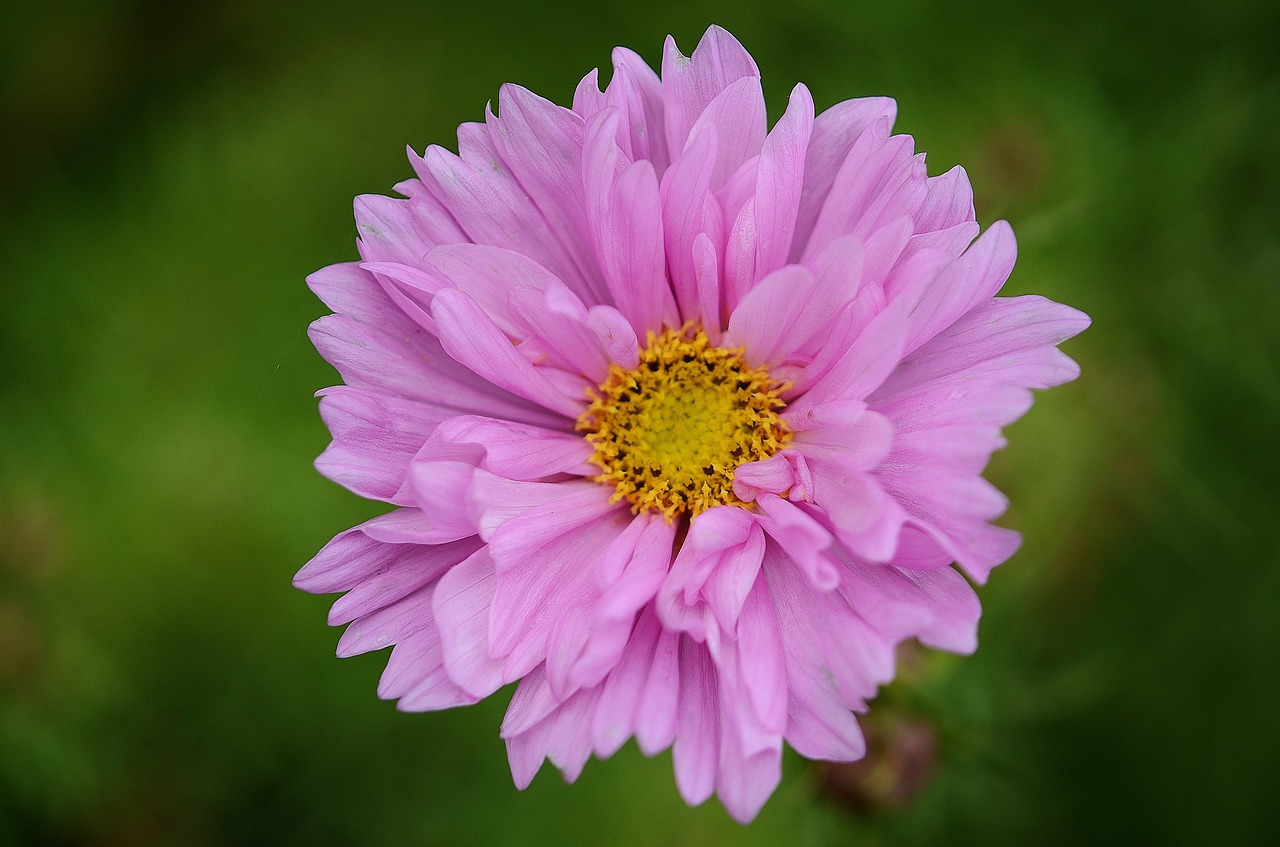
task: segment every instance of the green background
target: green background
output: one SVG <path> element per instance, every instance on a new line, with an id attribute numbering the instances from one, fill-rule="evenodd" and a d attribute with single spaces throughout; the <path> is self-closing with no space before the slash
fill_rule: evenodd
<path id="1" fill-rule="evenodd" d="M 1262 844 L 1279 834 L 1280 673 L 1280 342 L 1280 6 L 1272 2 L 828 2 L 383 3 L 61 2 L 0 10 L 0 844 L 901 844 Z M 655 63 L 669 31 L 687 52 L 713 21 L 731 29 L 758 59 L 774 119 L 795 80 L 808 83 L 820 108 L 852 96 L 891 94 L 934 174 L 962 162 L 975 184 L 980 222 L 1009 218 L 1020 239 L 1020 259 L 1007 291 L 1041 293 L 1090 312 L 1095 325 L 1066 348 L 1084 367 L 1080 381 L 1041 396 L 988 471 L 1014 503 L 1003 523 L 1025 532 L 1024 548 L 983 589 L 982 649 L 970 659 L 912 653 L 871 714 L 879 749 L 869 767 L 831 773 L 791 755 L 779 790 L 750 828 L 734 825 L 714 801 L 691 811 L 678 800 L 666 754 L 649 761 L 630 746 L 568 787 L 548 768 L 525 794 L 512 789 L 497 731 L 506 695 L 458 712 L 405 716 L 374 697 L 383 655 L 336 661 L 323 599 L 292 590 L 289 578 L 332 534 L 380 510 L 318 477 L 309 463 L 328 441 L 311 394 L 337 378 L 306 341 L 305 326 L 325 311 L 302 284 L 310 270 L 356 257 L 350 199 L 410 176 L 403 146 L 444 143 L 511 79 L 564 104 L 581 76 L 624 43 Z"/>

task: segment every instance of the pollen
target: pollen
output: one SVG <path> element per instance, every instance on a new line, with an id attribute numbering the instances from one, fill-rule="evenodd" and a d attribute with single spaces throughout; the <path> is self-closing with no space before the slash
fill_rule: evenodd
<path id="1" fill-rule="evenodd" d="M 786 386 L 771 379 L 766 367 L 751 367 L 743 358 L 741 348 L 714 347 L 703 329 L 690 324 L 656 334 L 651 331 L 634 370 L 613 364 L 605 381 L 591 392 L 591 403 L 576 424 L 595 451 L 589 460 L 602 470 L 592 479 L 615 486 L 612 501 L 629 500 L 633 512 L 659 511 L 671 522 L 725 504 L 744 505 L 732 492 L 733 475 L 738 466 L 767 458 L 788 444 L 791 434 L 778 413 L 786 405 L 779 396 Z"/>

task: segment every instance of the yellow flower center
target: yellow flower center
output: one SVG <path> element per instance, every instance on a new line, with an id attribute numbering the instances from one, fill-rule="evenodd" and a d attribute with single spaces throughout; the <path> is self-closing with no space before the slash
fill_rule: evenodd
<path id="1" fill-rule="evenodd" d="M 593 479 L 616 486 L 612 501 L 629 500 L 634 512 L 660 510 L 669 522 L 683 515 L 695 515 L 720 504 L 742 504 L 732 491 L 733 474 L 739 465 L 765 459 L 786 445 L 792 435 L 777 413 L 785 405 L 778 395 L 786 387 L 771 380 L 766 367 L 749 367 L 740 350 L 712 346 L 703 329 L 689 325 L 677 330 L 668 329 L 660 335 L 650 332 L 636 368 L 628 370 L 613 364 L 605 381 L 592 394 L 592 403 L 576 423 L 595 450 L 590 460 L 602 469 Z"/>

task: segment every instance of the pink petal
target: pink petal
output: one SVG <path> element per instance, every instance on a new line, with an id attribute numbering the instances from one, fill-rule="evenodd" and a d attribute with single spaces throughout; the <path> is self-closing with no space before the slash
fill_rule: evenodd
<path id="1" fill-rule="evenodd" d="M 895 218 L 913 214 L 927 195 L 926 177 L 923 162 L 913 156 L 913 142 L 909 136 L 889 136 L 889 119 L 881 118 L 857 139 L 841 166 L 815 224 L 806 249 L 805 257 L 814 255 L 836 238 L 853 234 L 864 238 Z"/>
<path id="2" fill-rule="evenodd" d="M 714 127 L 717 150 L 710 185 L 713 191 L 719 190 L 744 163 L 761 152 L 766 136 L 767 125 L 764 100 L 759 77 L 742 77 L 733 82 L 712 100 L 690 130 L 690 138 L 698 136 L 703 126 Z"/>
<path id="3" fill-rule="evenodd" d="M 763 533 L 747 511 L 737 507 L 726 506 L 710 509 L 694 518 L 669 573 L 658 594 L 656 604 L 660 618 L 668 628 L 688 633 L 697 640 L 705 640 L 708 626 L 718 625 L 730 633 L 734 630 L 738 616 L 755 577 L 764 547 Z"/>
<path id="4" fill-rule="evenodd" d="M 436 585 L 429 585 L 415 591 L 397 602 L 357 619 L 349 624 L 338 642 L 337 655 L 343 658 L 385 648 L 433 625 L 431 610 Z"/>
<path id="5" fill-rule="evenodd" d="M 364 497 L 392 502 L 405 480 L 410 460 L 441 420 L 449 416 L 447 411 L 421 403 L 345 386 L 338 386 L 321 391 L 320 414 L 333 436 L 332 442 L 316 460 L 316 467 L 322 474 Z"/>
<path id="6" fill-rule="evenodd" d="M 596 754 L 602 757 L 612 756 L 636 730 L 639 706 L 663 630 L 650 608 L 640 614 L 621 654 L 603 684 L 591 727 L 593 743 Z M 674 723 L 674 695 L 669 710 Z"/>
<path id="7" fill-rule="evenodd" d="M 849 100 L 836 104 L 816 117 L 808 146 L 803 184 L 789 261 L 796 262 L 807 252 L 814 226 L 830 192 L 835 179 L 855 142 L 874 123 L 884 118 L 890 127 L 896 114 L 896 104 L 892 99 L 879 97 Z"/>
<path id="8" fill-rule="evenodd" d="M 590 383 L 599 384 L 605 380 L 616 350 L 625 350 L 634 365 L 637 361 L 638 342 L 629 324 L 611 307 L 595 306 L 594 322 L 585 305 L 566 287 L 558 283 L 545 289 L 523 286 L 516 287 L 508 294 L 508 308 L 524 341 L 521 346 L 527 357 L 531 349 L 539 351 L 533 360 L 538 364 L 561 369 L 582 377 Z M 597 326 L 606 326 L 609 334 L 607 340 L 597 333 Z"/>
<path id="9" fill-rule="evenodd" d="M 451 461 L 416 458 L 410 467 L 408 483 L 419 507 L 426 532 L 430 533 L 431 544 L 463 538 L 477 533 L 477 523 L 468 506 L 468 494 L 475 475 L 474 463 L 467 461 Z"/>
<path id="10" fill-rule="evenodd" d="M 685 148 L 686 139 L 692 135 L 691 129 L 710 103 L 734 82 L 744 77 L 759 77 L 759 71 L 753 59 L 736 39 L 720 27 L 712 26 L 705 33 L 691 57 L 686 58 L 679 51 L 673 38 L 668 37 L 664 49 L 661 76 L 667 148 L 673 157 Z"/>
<path id="11" fill-rule="evenodd" d="M 589 627 L 577 647 L 577 655 L 565 670 L 565 677 L 558 687 L 564 688 L 570 679 L 576 686 L 595 686 L 617 664 L 627 645 L 637 613 L 651 601 L 670 568 L 676 528 L 655 514 L 643 514 L 633 518 L 627 528 L 598 560 L 595 569 L 595 583 L 600 592 Z"/>
<path id="12" fill-rule="evenodd" d="M 342 625 L 381 609 L 392 605 L 414 591 L 436 581 L 446 571 L 471 554 L 480 546 L 479 539 L 472 537 L 450 543 L 428 546 L 413 544 L 383 545 L 395 548 L 391 557 L 374 572 L 365 576 L 352 586 L 348 592 L 333 604 L 327 622 L 333 626 Z"/>
<path id="13" fill-rule="evenodd" d="M 973 191 L 965 170 L 957 165 L 942 175 L 928 179 L 926 196 L 914 219 L 914 230 L 922 234 L 951 228 L 964 223 L 976 221 L 973 197 Z"/>
<path id="14" fill-rule="evenodd" d="M 835 565 L 824 552 L 832 545 L 833 537 L 821 525 L 800 508 L 772 494 L 763 494 L 756 501 L 762 512 L 757 519 L 769 537 L 783 548 L 794 563 L 803 571 L 814 587 L 824 591 L 833 590 L 839 583 L 839 578 Z"/>
<path id="15" fill-rule="evenodd" d="M 396 644 L 391 653 L 378 687 L 378 696 L 383 699 L 400 699 L 397 708 L 403 711 L 431 711 L 473 704 L 479 699 L 467 693 L 452 683 L 444 669 L 438 628 L 430 625 Z"/>
<path id="16" fill-rule="evenodd" d="M 484 135 L 473 133 L 467 138 L 474 143 L 472 149 L 465 149 L 463 158 L 438 147 L 430 147 L 422 159 L 410 158 L 421 180 L 442 202 L 471 242 L 507 249 L 528 257 L 560 278 L 581 296 L 592 298 L 592 289 L 580 276 L 580 270 L 552 228 L 522 188 L 518 185 Z M 460 139 L 465 135 L 460 127 Z"/>
<path id="17" fill-rule="evenodd" d="M 741 465 L 734 470 L 733 490 L 735 495 L 746 503 L 754 500 L 763 492 L 776 493 L 786 493 L 795 483 L 794 471 L 786 456 L 778 452 L 767 459 Z"/>
<path id="18" fill-rule="evenodd" d="M 366 261 L 399 263 L 415 267 L 420 266 L 423 257 L 436 245 L 462 239 L 463 235 L 446 211 L 434 199 L 427 196 L 403 200 L 377 195 L 363 195 L 355 198 L 354 211 L 360 237 L 359 244 L 361 257 Z"/>
<path id="19" fill-rule="evenodd" d="M 572 263 L 574 274 L 568 281 L 591 303 L 604 303 L 607 295 L 595 261 L 584 238 L 588 230 L 581 175 L 584 132 L 584 123 L 581 117 L 517 85 L 506 84 L 499 91 L 499 117 L 488 114 L 486 121 L 493 146 L 515 179 L 534 202 Z"/>
<path id="20" fill-rule="evenodd" d="M 395 336 L 343 315 L 330 315 L 313 322 L 308 333 L 319 351 L 338 371 L 347 385 L 381 394 L 401 397 L 455 413 L 488 413 L 509 419 L 538 424 L 563 425 L 563 419 L 511 393 L 477 381 L 468 370 L 449 356 L 437 340 L 419 327 L 404 319 L 411 328 Z"/>
<path id="21" fill-rule="evenodd" d="M 494 385 L 572 418 L 578 417 L 585 408 L 586 382 L 580 383 L 579 399 L 574 398 L 572 389 L 564 382 L 554 380 L 548 372 L 533 365 L 519 354 L 475 300 L 462 291 L 454 289 L 440 292 L 433 302 L 433 314 L 439 327 L 441 343 L 451 356 Z"/>
<path id="22" fill-rule="evenodd" d="M 673 750 L 673 762 L 678 791 L 688 805 L 699 805 L 711 796 L 715 787 L 719 754 L 719 707 L 715 671 L 706 647 L 683 637 L 680 642 L 677 726 Z"/>
<path id="23" fill-rule="evenodd" d="M 597 68 L 585 75 L 576 87 L 573 99 L 573 111 L 584 119 L 589 119 L 606 106 L 605 98 L 599 87 L 599 69 Z"/>
<path id="24" fill-rule="evenodd" d="M 795 231 L 805 173 L 808 150 L 814 127 L 814 109 L 812 97 L 805 85 L 799 84 L 792 90 L 786 111 L 765 140 L 761 153 L 757 180 L 755 217 L 757 234 L 754 279 L 758 280 L 786 264 Z"/>
<path id="25" fill-rule="evenodd" d="M 860 563 L 856 559 L 846 558 L 844 594 L 858 614 L 895 641 L 915 636 L 928 646 L 960 653 L 972 653 L 977 647 L 977 625 L 981 610 L 977 596 L 966 580 L 954 568 L 944 567 L 928 570 L 905 570 L 891 566 Z"/>
<path id="26" fill-rule="evenodd" d="M 584 476 L 598 472 L 598 468 L 587 461 L 593 451 L 591 445 L 578 435 L 498 419 L 475 416 L 457 416 L 448 419 L 436 429 L 434 437 L 453 443 L 467 443 L 479 445 L 485 451 L 478 467 L 511 480 L 535 481 L 565 473 Z"/>
<path id="27" fill-rule="evenodd" d="M 489 543 L 491 554 L 500 573 L 557 538 L 607 516 L 624 511 L 619 504 L 611 502 L 608 487 L 588 482 L 554 483 L 554 494 L 516 514 L 500 519 L 497 514 L 509 514 L 504 504 L 495 503 L 484 496 L 485 488 L 477 489 L 475 508 L 480 512 L 480 523 Z"/>
<path id="28" fill-rule="evenodd" d="M 908 354 L 944 330 L 976 306 L 991 299 L 1008 277 L 1016 256 L 1016 245 L 1011 228 L 1002 220 L 994 224 L 960 257 L 947 266 L 933 280 L 922 279 L 919 302 L 910 319 L 910 326 L 903 352 Z"/>
<path id="29" fill-rule="evenodd" d="M 583 175 L 596 254 L 613 301 L 641 337 L 649 330 L 659 331 L 664 322 L 673 325 L 678 321 L 674 298 L 666 278 L 666 261 L 663 249 L 662 207 L 657 177 L 652 165 L 646 162 L 620 163 L 615 141 L 617 112 L 607 112 L 589 125 L 583 166 Z"/>
<path id="30" fill-rule="evenodd" d="M 530 730 L 506 739 L 509 761 L 515 783 L 521 791 L 530 784 L 545 757 L 549 759 L 561 772 L 567 782 L 572 783 L 577 779 L 591 754 L 590 724 L 599 690 L 591 689 L 579 692 L 567 700 L 553 713 Z"/>
<path id="31" fill-rule="evenodd" d="M 609 103 L 617 107 L 624 118 L 621 139 L 625 139 L 625 148 L 632 161 L 648 161 L 659 176 L 664 172 L 670 161 L 664 128 L 663 99 L 662 85 L 658 76 L 637 53 L 619 46 L 612 52 L 614 76 L 605 95 Z"/>
<path id="32" fill-rule="evenodd" d="M 519 561 L 508 561 L 499 573 L 489 627 L 490 655 L 504 659 L 505 672 L 512 677 L 521 676 L 543 661 L 549 661 L 548 677 L 553 686 L 567 679 L 567 671 L 554 666 L 562 661 L 570 665 L 576 656 L 575 633 L 589 626 L 599 592 L 592 580 L 593 569 L 598 559 L 629 523 L 631 516 L 620 510 L 581 525 L 577 532 L 558 534 L 545 541 L 531 540 L 520 551 Z"/>
<path id="33" fill-rule="evenodd" d="M 718 141 L 717 127 L 705 124 L 677 157 L 661 179 L 660 191 L 663 215 L 663 230 L 666 258 L 676 300 L 684 319 L 694 319 L 700 314 L 697 277 L 693 246 L 700 233 L 719 232 L 718 207 L 710 193 L 712 175 L 715 169 Z"/>
<path id="34" fill-rule="evenodd" d="M 515 677 L 504 676 L 501 662 L 491 658 L 488 635 L 492 604 L 497 581 L 487 549 L 482 548 L 443 576 L 437 584 L 431 606 L 434 617 L 441 633 L 441 648 L 445 667 L 451 681 L 472 696 L 484 698 Z"/>

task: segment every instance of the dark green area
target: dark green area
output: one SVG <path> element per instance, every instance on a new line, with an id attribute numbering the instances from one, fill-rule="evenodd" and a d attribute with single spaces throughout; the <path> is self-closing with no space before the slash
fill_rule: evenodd
<path id="1" fill-rule="evenodd" d="M 1280 7 L 1273 2 L 903 3 L 502 3 L 161 3 L 82 0 L 0 10 L 0 840 L 0 844 L 1081 844 L 1264 844 L 1279 834 L 1280 670 L 1280 233 Z M 336 661 L 324 600 L 291 590 L 291 573 L 334 533 L 379 510 L 317 477 L 309 463 L 327 442 L 311 393 L 336 379 L 307 343 L 305 325 L 324 311 L 301 281 L 315 267 L 355 257 L 350 199 L 408 177 L 404 145 L 448 144 L 508 79 L 565 103 L 579 78 L 624 43 L 655 63 L 668 31 L 689 51 L 710 22 L 727 25 L 758 58 L 774 118 L 796 80 L 808 82 L 821 108 L 852 95 L 891 94 L 935 174 L 962 162 L 976 186 L 981 221 L 1009 218 L 1021 240 L 1012 291 L 1040 293 L 1089 311 L 1095 326 L 1067 348 L 1085 368 L 1082 380 L 1041 397 L 989 471 L 1014 502 L 1004 523 L 1025 532 L 1024 548 L 984 589 L 983 645 L 975 657 L 913 656 L 873 711 L 873 725 L 895 751 L 843 792 L 824 788 L 821 768 L 790 757 L 782 786 L 751 828 L 735 826 L 714 803 L 689 811 L 678 800 L 666 755 L 650 762 L 629 747 L 569 787 L 548 770 L 523 795 L 512 789 L 498 732 L 504 698 L 448 714 L 402 715 L 373 695 L 383 656 Z M 910 738 L 926 738 L 917 790 L 894 790 Z"/>

